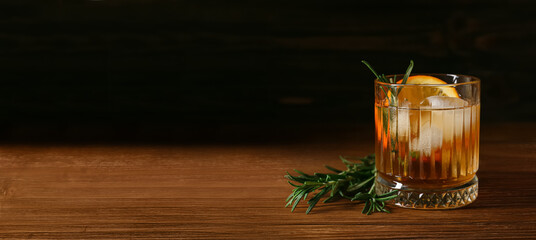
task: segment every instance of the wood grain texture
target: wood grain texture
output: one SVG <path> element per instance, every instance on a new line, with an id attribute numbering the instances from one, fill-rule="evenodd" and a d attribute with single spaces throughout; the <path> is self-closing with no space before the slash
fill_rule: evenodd
<path id="1" fill-rule="evenodd" d="M 426 238 L 439 239 L 527 239 L 536 237 L 536 137 L 536 123 L 485 125 L 482 130 L 480 181 L 480 195 L 475 203 L 463 209 L 442 211 L 425 211 L 392 208 L 392 214 L 375 214 L 367 216 L 360 214 L 361 206 L 346 201 L 319 206 L 309 215 L 304 214 L 306 206 L 302 205 L 292 214 L 288 208 L 283 208 L 285 199 L 291 189 L 283 178 L 284 172 L 296 168 L 309 172 L 321 171 L 323 164 L 342 167 L 337 157 L 341 153 L 349 155 L 363 155 L 373 151 L 372 141 L 365 141 L 363 134 L 372 136 L 372 131 L 361 131 L 360 136 L 317 132 L 316 137 L 305 138 L 298 142 L 276 141 L 264 143 L 234 144 L 229 143 L 168 145 L 51 146 L 5 145 L 0 148 L 0 239 L 288 239 L 292 238 L 307 239 L 404 239 Z"/>

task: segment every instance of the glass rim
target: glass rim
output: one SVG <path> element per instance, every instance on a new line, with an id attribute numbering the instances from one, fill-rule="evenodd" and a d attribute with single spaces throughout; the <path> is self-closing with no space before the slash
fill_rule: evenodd
<path id="1" fill-rule="evenodd" d="M 441 73 L 412 73 L 414 74 L 410 74 L 410 76 L 419 75 L 425 75 L 432 76 L 436 75 L 456 76 L 467 77 L 471 79 L 470 81 L 466 82 L 457 83 L 437 84 L 408 84 L 388 83 L 382 82 L 377 78 L 374 80 L 375 84 L 384 85 L 384 86 L 403 87 L 407 86 L 432 87 L 439 87 L 444 86 L 442 87 L 448 86 L 452 87 L 457 86 L 475 84 L 480 84 L 481 80 L 477 77 L 470 75 L 459 74 Z M 386 75 L 385 77 L 387 78 L 397 76 L 404 76 L 404 74 L 392 74 L 390 75 Z"/>

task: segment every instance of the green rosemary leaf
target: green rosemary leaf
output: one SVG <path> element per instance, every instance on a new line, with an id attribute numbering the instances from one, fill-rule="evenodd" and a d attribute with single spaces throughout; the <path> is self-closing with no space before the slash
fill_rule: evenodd
<path id="1" fill-rule="evenodd" d="M 297 188 L 301 186 L 291 183 L 293 182 L 287 181 L 290 185 Z"/>
<path id="2" fill-rule="evenodd" d="M 399 196 L 397 195 L 393 195 L 391 196 L 380 198 L 376 198 L 376 201 L 380 201 L 384 202 L 382 201 L 387 201 L 395 198 Z"/>
<path id="3" fill-rule="evenodd" d="M 286 207 L 290 206 L 293 202 L 295 202 L 297 198 L 300 194 L 300 193 L 304 191 L 306 189 L 298 189 L 297 191 L 292 194 L 293 195 L 291 199 L 287 203 L 285 206 Z"/>
<path id="4" fill-rule="evenodd" d="M 292 198 L 293 198 L 294 194 L 294 190 L 287 198 L 286 201 L 288 205 L 288 201 Z"/>
<path id="5" fill-rule="evenodd" d="M 381 91 L 382 90 L 386 97 L 388 96 L 388 94 L 384 87 L 385 86 L 380 86 Z"/>
<path id="6" fill-rule="evenodd" d="M 292 181 L 303 183 L 303 181 L 293 176 L 287 171 L 287 175 L 285 175 L 285 179 L 286 178 Z"/>
<path id="7" fill-rule="evenodd" d="M 338 192 L 339 189 L 344 180 L 340 179 L 333 185 L 330 195 L 330 197 L 333 197 L 336 192 Z"/>
<path id="8" fill-rule="evenodd" d="M 324 188 L 318 193 L 308 202 L 309 206 L 307 210 L 306 209 L 306 214 L 310 214 L 309 213 L 314 207 L 325 193 L 326 193 L 327 189 L 328 188 Z"/>
<path id="9" fill-rule="evenodd" d="M 366 61 L 362 60 L 361 62 L 369 68 L 375 76 L 375 77 L 381 81 L 381 78 L 380 77 L 375 71 L 370 64 Z"/>
<path id="10" fill-rule="evenodd" d="M 357 184 L 348 186 L 347 191 L 349 192 L 353 192 L 358 190 L 365 186 L 365 185 L 375 178 L 375 176 L 373 176 L 369 178 L 368 179 Z"/>
<path id="11" fill-rule="evenodd" d="M 291 194 L 292 196 L 291 200 L 289 202 L 288 200 L 285 206 L 286 207 L 287 207 L 292 204 L 292 203 L 294 200 L 296 195 L 295 194 Z"/>
<path id="12" fill-rule="evenodd" d="M 291 209 L 291 211 L 292 213 L 298 204 L 302 199 L 302 198 L 306 192 L 306 190 L 305 190 L 301 192 L 299 192 L 301 193 L 297 195 L 295 199 L 294 203 Z"/>
<path id="13" fill-rule="evenodd" d="M 373 196 L 367 193 L 360 192 L 358 193 L 351 199 L 352 201 L 359 200 L 366 200 L 371 198 Z"/>
<path id="14" fill-rule="evenodd" d="M 340 173 L 343 171 L 332 167 L 328 165 L 325 165 L 325 169 L 326 167 L 327 169 L 332 171 L 336 173 Z"/>
<path id="15" fill-rule="evenodd" d="M 294 169 L 294 171 L 304 177 L 311 178 L 313 178 L 313 176 L 306 174 L 298 170 Z"/>
<path id="16" fill-rule="evenodd" d="M 324 183 L 318 182 L 307 181 L 303 183 L 305 184 L 303 185 L 308 186 L 319 186 L 324 185 Z"/>
<path id="17" fill-rule="evenodd" d="M 372 201 L 369 200 L 368 203 L 369 203 L 369 207 L 366 213 L 366 215 L 369 215 L 373 212 L 374 208 Z"/>
<path id="18" fill-rule="evenodd" d="M 348 160 L 344 157 L 343 156 L 339 156 L 340 160 L 347 166 L 351 166 L 355 164 L 355 163 L 352 162 Z"/>
<path id="19" fill-rule="evenodd" d="M 413 60 L 410 60 L 410 64 L 407 69 L 403 79 L 402 84 L 406 84 L 406 83 L 413 68 L 414 64 Z"/>
<path id="20" fill-rule="evenodd" d="M 378 212 L 381 212 L 380 206 L 375 204 L 374 206 L 374 210 Z"/>
<path id="21" fill-rule="evenodd" d="M 326 190 L 327 192 L 327 188 L 322 188 L 321 191 L 316 194 L 314 195 L 316 196 L 314 196 L 306 203 L 310 204 L 316 200 L 317 198 L 321 198 L 323 194 L 323 192 L 324 194 Z"/>
<path id="22" fill-rule="evenodd" d="M 369 210 L 371 206 L 370 207 L 370 203 L 371 202 L 367 201 L 366 200 L 365 205 L 362 211 L 363 214 L 367 214 L 367 216 L 369 211 L 370 213 L 370 210 Z"/>
<path id="23" fill-rule="evenodd" d="M 345 180 L 346 180 L 347 176 L 347 174 L 328 174 L 327 179 L 331 180 L 329 181 Z"/>
<path id="24" fill-rule="evenodd" d="M 327 179 L 327 178 L 329 174 L 318 173 L 314 173 L 314 176 L 322 179 Z"/>

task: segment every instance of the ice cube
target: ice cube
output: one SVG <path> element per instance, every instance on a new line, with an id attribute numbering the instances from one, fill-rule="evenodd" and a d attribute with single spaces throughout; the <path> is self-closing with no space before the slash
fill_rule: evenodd
<path id="1" fill-rule="evenodd" d="M 398 130 L 399 136 L 403 137 L 407 137 L 409 133 L 410 125 L 410 110 L 403 108 L 399 108 L 398 111 L 397 118 Z"/>
<path id="2" fill-rule="evenodd" d="M 399 106 L 397 109 L 397 117 L 398 131 L 398 135 L 402 137 L 407 137 L 409 133 L 410 127 L 411 127 L 410 116 L 413 111 L 413 115 L 415 111 L 416 110 L 411 110 L 412 105 L 411 102 L 407 101 L 399 101 Z"/>
<path id="3" fill-rule="evenodd" d="M 442 143 L 443 133 L 443 128 L 445 123 L 440 115 L 442 114 L 441 111 L 437 111 L 421 110 L 418 115 L 418 120 L 412 124 L 415 129 L 416 135 L 412 138 L 411 145 L 411 150 L 414 151 L 421 152 L 425 156 L 431 156 L 432 151 L 441 147 Z"/>
<path id="4" fill-rule="evenodd" d="M 455 138 L 460 138 L 462 133 L 461 129 L 465 126 L 468 126 L 468 123 L 464 122 L 464 107 L 468 106 L 468 102 L 460 98 L 441 96 L 433 96 L 425 98 L 417 107 L 413 106 L 409 107 L 402 104 L 398 110 L 397 122 L 398 124 L 398 136 L 401 141 L 409 140 L 410 146 L 410 151 L 419 152 L 425 156 L 430 156 L 436 149 L 440 149 L 444 141 L 448 142 Z"/>
<path id="5" fill-rule="evenodd" d="M 442 109 L 457 108 L 468 106 L 468 102 L 462 99 L 454 97 L 440 96 L 431 96 L 426 98 L 420 103 L 421 107 L 430 108 Z"/>

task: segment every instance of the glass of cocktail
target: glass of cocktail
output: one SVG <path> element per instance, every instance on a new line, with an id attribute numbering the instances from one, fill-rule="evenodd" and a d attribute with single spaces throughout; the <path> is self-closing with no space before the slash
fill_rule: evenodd
<path id="1" fill-rule="evenodd" d="M 476 175 L 479 163 L 480 87 L 480 80 L 473 76 L 450 74 L 420 74 L 410 76 L 404 85 L 401 81 L 396 82 L 396 75 L 385 76 L 390 82 L 375 80 L 375 148 L 377 175 L 375 187 L 378 195 L 397 189 L 397 196 L 392 203 L 401 207 L 423 209 L 445 209 L 462 207 L 473 202 L 478 195 L 478 179 Z"/>

